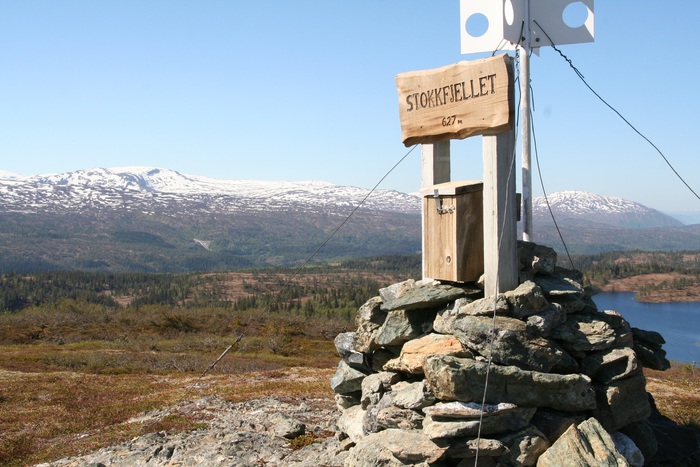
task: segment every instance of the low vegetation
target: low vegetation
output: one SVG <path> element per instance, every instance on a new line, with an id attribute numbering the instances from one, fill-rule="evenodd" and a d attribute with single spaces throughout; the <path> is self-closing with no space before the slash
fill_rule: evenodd
<path id="1" fill-rule="evenodd" d="M 208 423 L 186 412 L 172 414 L 155 422 L 144 422 L 138 415 L 188 400 L 214 394 L 234 402 L 265 396 L 288 398 L 333 398 L 328 383 L 338 359 L 332 340 L 340 332 L 354 328 L 354 311 L 381 287 L 420 275 L 420 256 L 393 256 L 306 268 L 299 272 L 286 269 L 197 274 L 119 274 L 54 272 L 0 275 L 0 465 L 26 465 L 83 453 L 149 432 L 192 430 Z M 694 364 L 676 364 L 667 372 L 647 372 L 649 387 L 663 413 L 684 425 L 700 426 L 700 367 Z M 295 448 L 314 440 L 298 439 Z M 211 367 L 229 346 L 232 350 Z"/>
<path id="2" fill-rule="evenodd" d="M 636 300 L 650 302 L 700 301 L 700 251 L 666 252 L 630 251 L 619 251 L 595 255 L 577 256 L 572 257 L 575 268 L 583 272 L 587 285 L 606 292 L 636 292 Z M 561 262 L 568 263 L 568 259 L 561 257 Z"/>
<path id="3" fill-rule="evenodd" d="M 133 418 L 139 414 L 212 393 L 234 402 L 267 395 L 296 398 L 333 397 L 328 383 L 338 359 L 332 339 L 339 333 L 354 327 L 354 311 L 380 288 L 410 276 L 419 268 L 419 259 L 385 257 L 372 259 L 372 273 L 366 272 L 367 262 L 361 261 L 294 271 L 285 269 L 222 273 L 166 275 L 49 272 L 34 274 L 6 274 L 0 278 L 0 465 L 26 465 L 90 451 L 102 446 L 128 440 L 144 432 L 188 430 L 207 423 L 185 414 L 169 417 L 147 425 Z M 232 350 L 210 368 L 230 345 Z"/>

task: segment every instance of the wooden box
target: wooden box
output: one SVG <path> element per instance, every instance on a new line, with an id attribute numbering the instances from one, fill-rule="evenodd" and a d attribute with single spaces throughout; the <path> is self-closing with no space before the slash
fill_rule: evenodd
<path id="1" fill-rule="evenodd" d="M 483 183 L 479 181 L 456 181 L 425 187 L 420 191 L 423 198 L 423 273 L 426 278 L 457 282 L 476 282 L 484 271 L 483 202 Z"/>

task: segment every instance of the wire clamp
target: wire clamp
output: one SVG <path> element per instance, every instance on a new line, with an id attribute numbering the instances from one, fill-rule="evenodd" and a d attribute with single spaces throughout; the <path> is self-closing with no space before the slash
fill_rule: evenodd
<path id="1" fill-rule="evenodd" d="M 437 213 L 441 215 L 444 214 L 449 214 L 453 213 L 455 209 L 453 205 L 443 206 L 442 199 L 439 195 L 439 190 L 435 188 L 433 197 L 435 198 L 436 202 L 436 207 Z"/>

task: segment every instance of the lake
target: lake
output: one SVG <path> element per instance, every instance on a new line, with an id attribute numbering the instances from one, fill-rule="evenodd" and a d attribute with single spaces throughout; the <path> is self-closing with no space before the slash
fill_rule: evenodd
<path id="1" fill-rule="evenodd" d="M 700 302 L 646 303 L 638 302 L 633 299 L 635 293 L 599 293 L 592 298 L 600 311 L 608 309 L 620 312 L 630 324 L 631 326 L 646 330 L 659 332 L 667 342 L 663 347 L 666 351 L 668 359 L 683 362 L 700 362 L 700 307 Z"/>

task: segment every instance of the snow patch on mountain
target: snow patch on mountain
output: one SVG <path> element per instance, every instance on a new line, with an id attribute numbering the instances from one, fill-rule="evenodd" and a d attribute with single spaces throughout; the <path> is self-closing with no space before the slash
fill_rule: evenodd
<path id="1" fill-rule="evenodd" d="M 119 167 L 115 168 L 97 168 L 72 172 L 48 174 L 14 179 L 0 178 L 1 209 L 7 211 L 55 210 L 111 208 L 142 209 L 144 213 L 149 213 L 156 207 L 181 203 L 183 207 L 196 205 L 198 210 L 209 210 L 213 212 L 225 212 L 265 210 L 306 209 L 331 211 L 338 210 L 346 214 L 362 202 L 369 193 L 368 189 L 338 185 L 317 181 L 273 181 L 223 180 L 199 176 L 182 174 L 173 170 L 151 167 Z M 364 202 L 363 208 L 375 210 L 416 214 L 420 212 L 420 198 L 393 190 L 376 190 Z"/>
<path id="2" fill-rule="evenodd" d="M 638 203 L 615 197 L 606 196 L 580 191 L 564 191 L 551 194 L 547 196 L 550 206 L 563 214 L 585 215 L 589 214 L 612 213 L 643 213 L 651 210 L 650 209 Z M 533 210 L 546 211 L 547 207 L 546 201 L 544 197 L 533 198 Z"/>
<path id="3" fill-rule="evenodd" d="M 658 211 L 635 202 L 616 197 L 605 196 L 581 191 L 563 191 L 550 194 L 547 198 L 541 197 L 533 199 L 533 216 L 548 222 L 550 217 L 547 200 L 555 217 L 566 218 L 569 222 L 575 221 L 582 225 L 592 226 L 597 224 L 622 228 L 640 229 L 664 227 L 675 227 L 683 225 L 680 221 Z"/>

